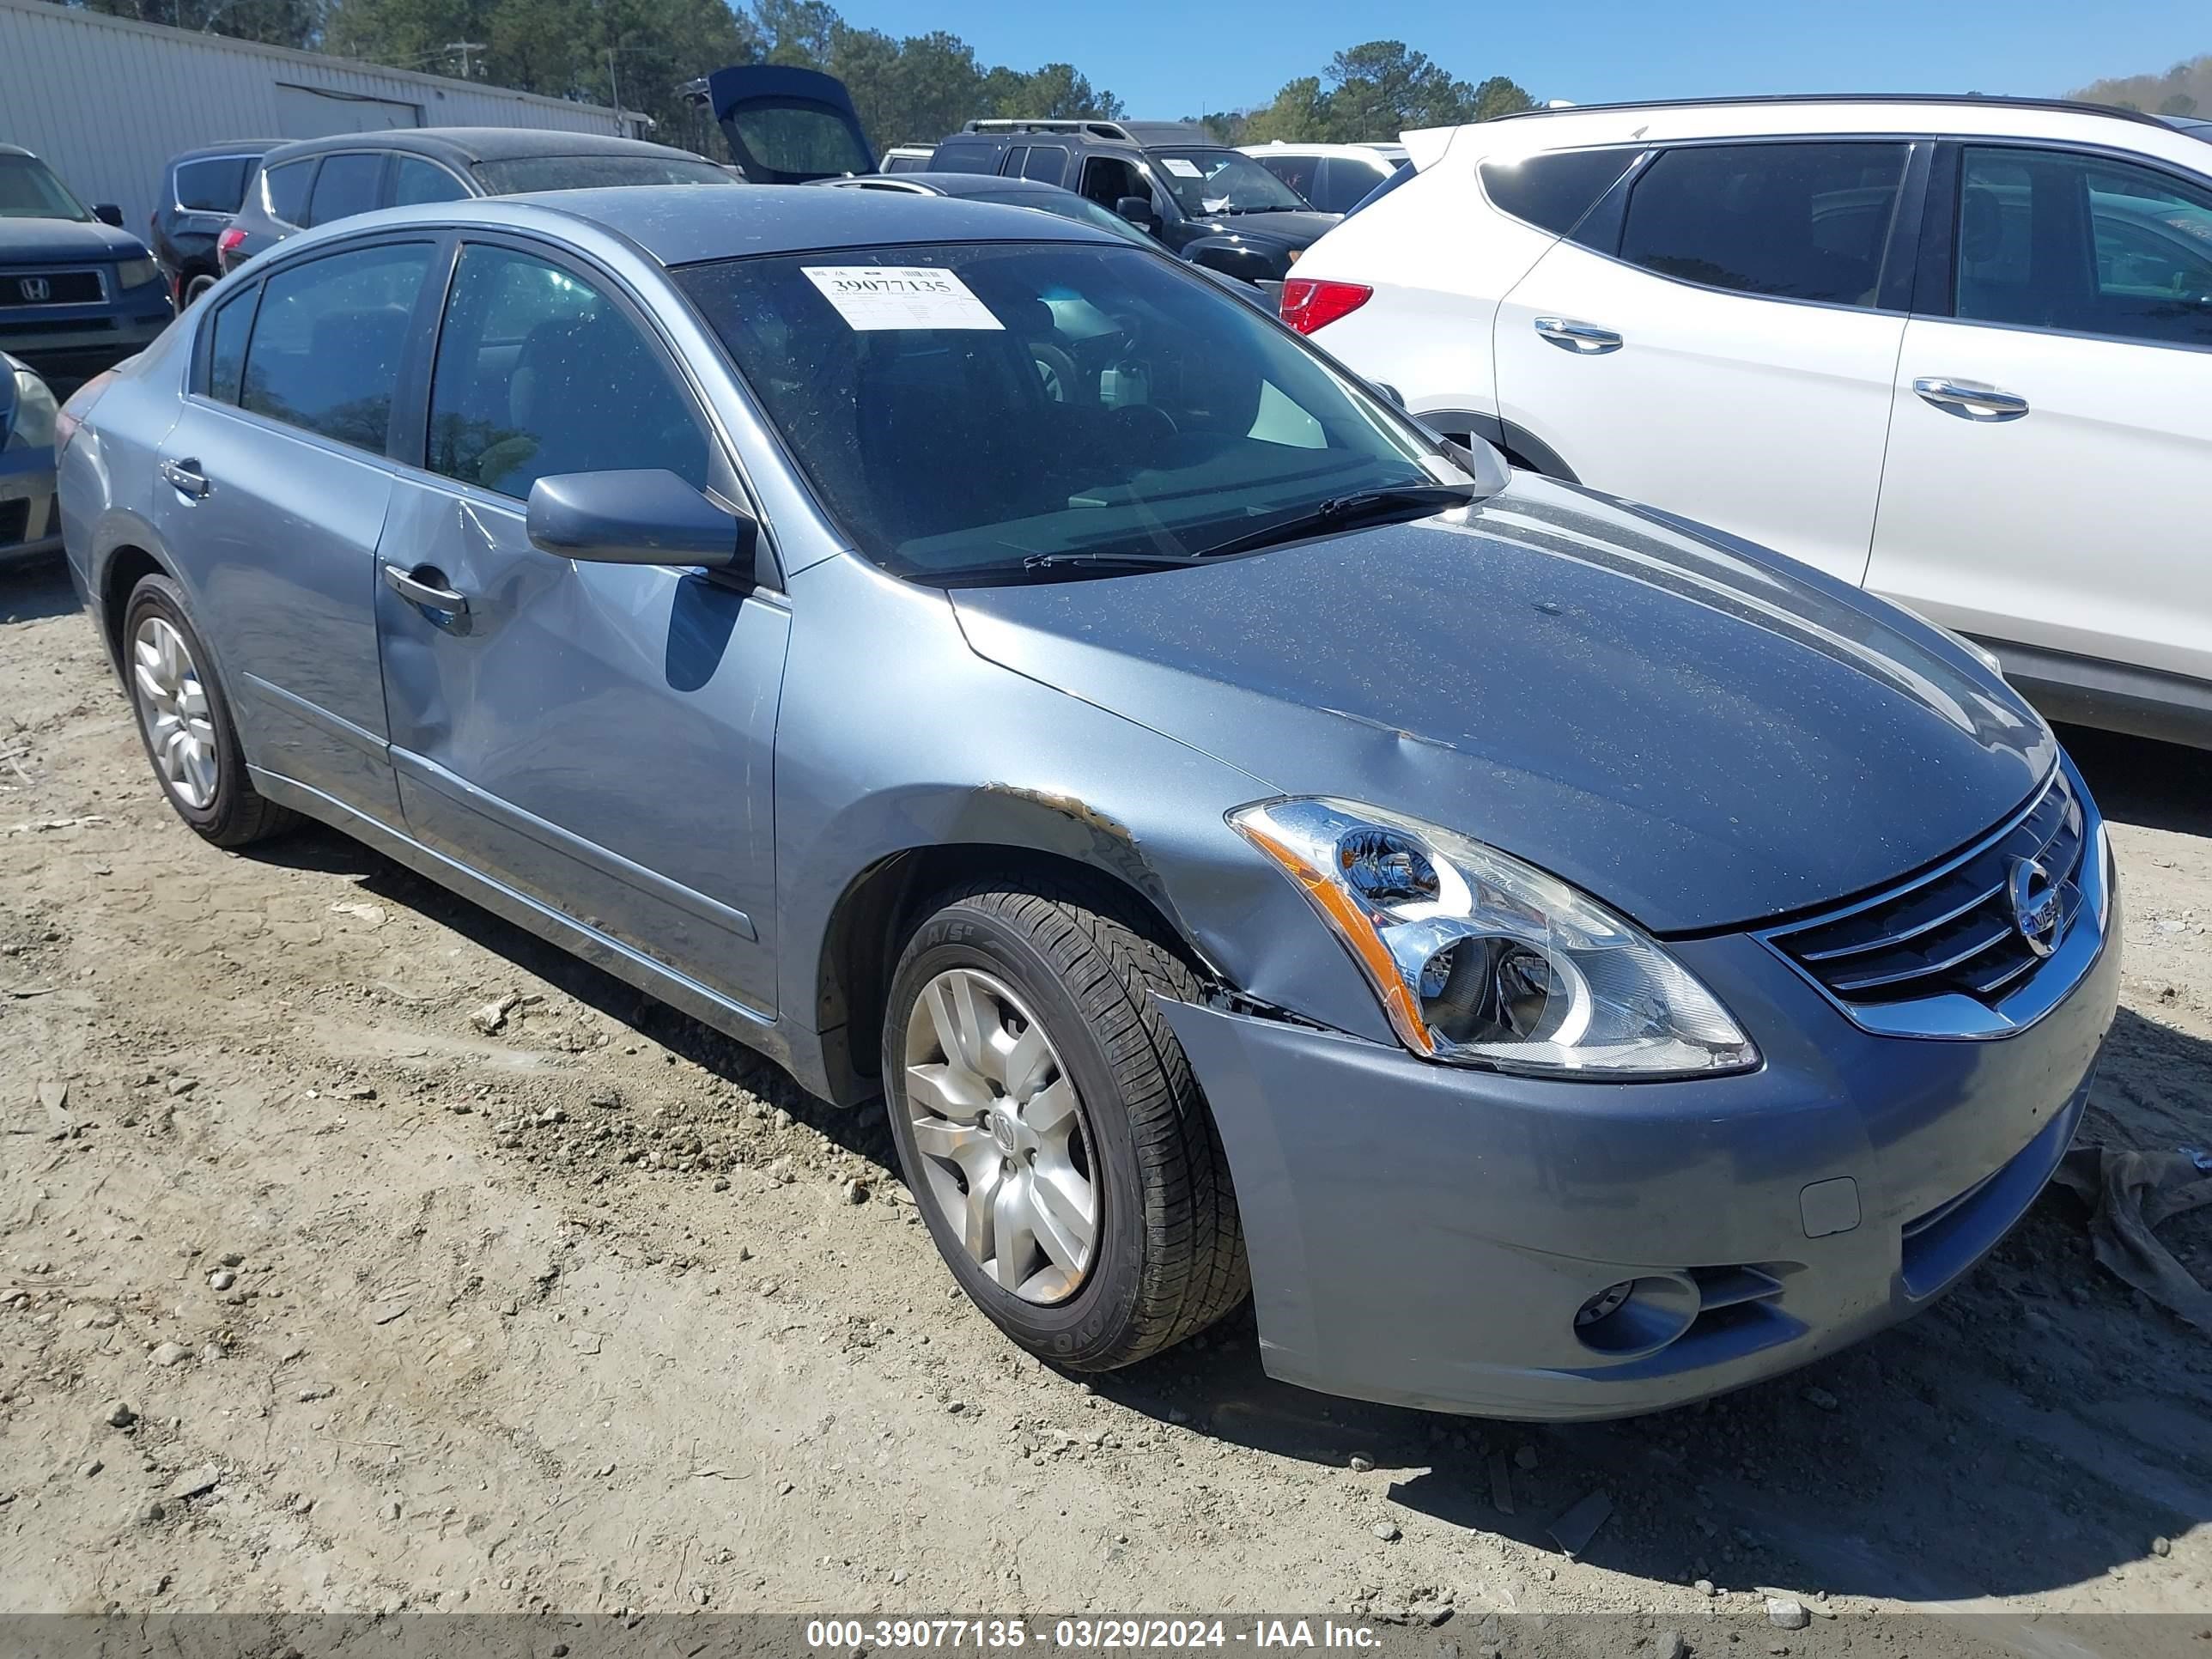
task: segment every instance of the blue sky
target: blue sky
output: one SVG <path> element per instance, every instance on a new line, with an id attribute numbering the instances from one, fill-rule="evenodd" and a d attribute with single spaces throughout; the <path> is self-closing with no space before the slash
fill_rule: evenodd
<path id="1" fill-rule="evenodd" d="M 1832 0 L 1569 0 L 1568 3 L 1470 4 L 1468 0 L 1349 7 L 1335 0 L 836 0 L 848 21 L 902 35 L 940 27 L 963 36 L 984 61 L 1026 68 L 1064 59 L 1121 96 L 1133 115 L 1152 119 L 1266 101 L 1284 81 L 1320 70 L 1334 50 L 1372 38 L 1401 38 L 1468 80 L 1505 72 L 1537 95 L 1583 100 L 1779 91 L 1912 90 L 2056 94 L 2103 76 L 2161 70 L 2177 60 L 2212 51 L 2212 6 L 2204 0 L 1860 0 L 1848 4 Z"/>

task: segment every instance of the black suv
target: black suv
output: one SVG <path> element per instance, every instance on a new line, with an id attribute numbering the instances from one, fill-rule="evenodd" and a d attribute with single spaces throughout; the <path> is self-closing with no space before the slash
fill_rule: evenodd
<path id="1" fill-rule="evenodd" d="M 384 207 L 576 188 L 678 184 L 736 187 L 740 182 L 730 171 L 687 151 L 645 142 L 563 131 L 450 127 L 357 132 L 281 144 L 264 155 L 232 222 L 217 238 L 218 259 L 225 273 L 299 231 Z"/>
<path id="2" fill-rule="evenodd" d="M 173 295 L 179 308 L 192 302 L 222 275 L 216 252 L 217 240 L 240 207 L 258 160 L 284 140 L 243 140 L 185 151 L 168 161 L 149 227 L 152 251 L 169 276 Z"/>
<path id="3" fill-rule="evenodd" d="M 1317 211 L 1302 197 L 1243 152 L 1213 143 L 1196 124 L 1021 118 L 972 120 L 939 144 L 929 164 L 933 173 L 993 173 L 1042 181 L 1074 191 L 1152 233 L 1184 258 L 1249 282 L 1280 283 L 1298 255 L 1336 223 L 1341 216 Z"/>

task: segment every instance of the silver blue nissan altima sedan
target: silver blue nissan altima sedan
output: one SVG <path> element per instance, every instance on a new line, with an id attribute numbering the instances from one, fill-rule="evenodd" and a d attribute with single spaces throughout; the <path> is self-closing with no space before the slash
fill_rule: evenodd
<path id="1" fill-rule="evenodd" d="M 1542 1419 L 1637 1413 L 1778 1374 L 1908 1315 L 1953 1284 L 2020 1218 L 2069 1145 L 2117 999 L 2120 902 L 2102 821 L 2050 730 L 1968 645 L 1880 600 L 1738 539 L 1446 446 L 1304 342 L 1190 270 L 1106 234 L 1018 210 L 883 193 L 763 188 L 718 195 L 642 188 L 404 208 L 296 238 L 228 280 L 146 353 L 72 400 L 61 420 L 60 496 L 72 574 L 129 691 L 161 788 L 193 830 L 235 848 L 310 817 L 342 830 L 763 1051 L 833 1102 L 885 1101 L 905 1176 L 957 1283 L 1020 1346 L 1077 1370 L 1122 1366 L 1192 1335 L 1252 1295 L 1269 1370 L 1318 1389 L 1440 1409 Z"/>

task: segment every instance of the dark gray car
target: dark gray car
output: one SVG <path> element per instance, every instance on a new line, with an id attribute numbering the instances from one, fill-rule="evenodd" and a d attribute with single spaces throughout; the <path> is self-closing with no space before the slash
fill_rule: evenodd
<path id="1" fill-rule="evenodd" d="M 1203 1329 L 1252 1292 L 1268 1370 L 1314 1388 L 1437 1408 L 1540 1419 L 1633 1413 L 1776 1375 L 1926 1306 L 2014 1225 L 2067 1149 L 2116 1003 L 2123 920 L 2102 821 L 2047 726 L 1971 649 L 1883 601 L 1737 539 L 1444 445 L 1281 326 L 1174 260 L 1033 211 L 870 191 L 759 187 L 727 198 L 652 188 L 453 204 L 362 217 L 278 249 L 63 417 L 59 493 L 72 574 L 128 687 L 161 789 L 209 842 L 243 847 L 306 815 L 337 827 L 753 1046 L 838 1103 L 884 1102 L 905 1176 L 957 1283 L 1021 1346 L 1077 1370 L 1125 1365 Z M 1055 393 L 1034 371 L 1041 342 L 1071 363 Z"/>
<path id="2" fill-rule="evenodd" d="M 742 180 L 696 155 L 666 146 L 597 135 L 526 129 L 453 127 L 347 134 L 280 145 L 264 154 L 228 227 L 216 239 L 216 255 L 223 273 L 301 231 L 387 207 L 558 190 L 651 185 L 732 185 Z"/>

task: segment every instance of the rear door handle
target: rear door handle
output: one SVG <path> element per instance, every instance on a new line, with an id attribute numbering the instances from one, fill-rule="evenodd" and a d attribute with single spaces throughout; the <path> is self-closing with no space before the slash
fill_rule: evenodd
<path id="1" fill-rule="evenodd" d="M 1916 378 L 1912 389 L 1924 402 L 1964 418 L 1982 422 L 2002 422 L 2021 418 L 2031 410 L 2027 399 L 1984 384 L 1938 376 Z"/>
<path id="2" fill-rule="evenodd" d="M 419 574 L 387 562 L 381 566 L 386 584 L 406 601 L 431 611 L 448 613 L 459 618 L 469 615 L 469 602 L 465 595 L 446 586 L 443 574 L 429 567 L 419 567 Z"/>
<path id="3" fill-rule="evenodd" d="M 1532 324 L 1537 334 L 1557 347 L 1582 355 L 1601 355 L 1620 349 L 1624 341 L 1617 331 L 1590 324 L 1557 317 L 1536 317 Z"/>
<path id="4" fill-rule="evenodd" d="M 161 476 L 179 493 L 194 500 L 204 499 L 211 490 L 211 483 L 200 469 L 197 459 L 179 461 L 162 460 L 158 466 Z"/>

